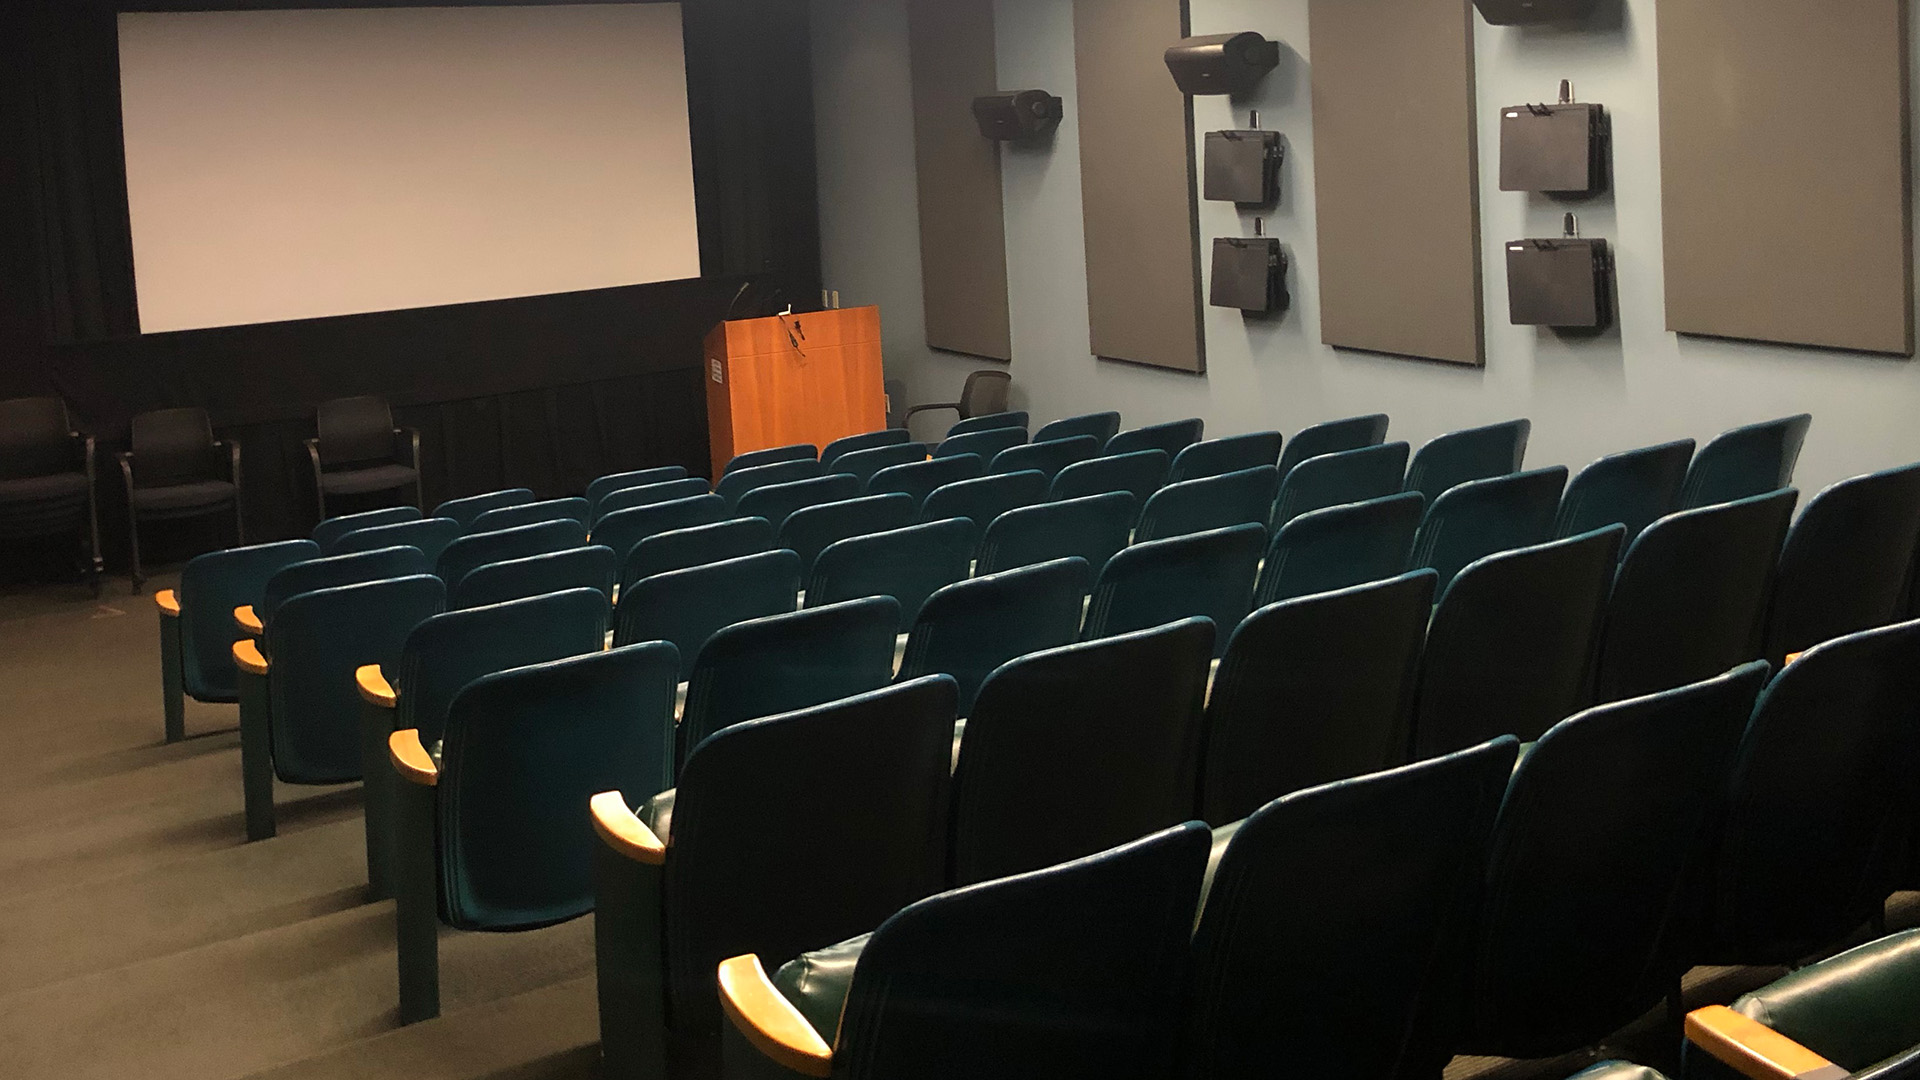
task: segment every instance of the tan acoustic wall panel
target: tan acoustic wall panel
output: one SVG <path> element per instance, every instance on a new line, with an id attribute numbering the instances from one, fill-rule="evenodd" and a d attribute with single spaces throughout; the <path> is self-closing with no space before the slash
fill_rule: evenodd
<path id="1" fill-rule="evenodd" d="M 1831 4 L 1800 0 L 1660 0 L 1657 19 L 1668 328 L 1677 332 L 1908 355 L 1914 352 L 1912 284 L 1906 6 L 1903 0 L 1848 0 Z"/>
<path id="2" fill-rule="evenodd" d="M 1187 36 L 1188 18 L 1184 0 L 1074 0 L 1074 17 L 1080 141 L 1092 352 L 1098 356 L 1198 373 L 1205 371 L 1191 107 L 1164 66 L 1164 50 Z"/>
<path id="3" fill-rule="evenodd" d="M 1484 364 L 1471 3 L 1466 0 L 1311 0 L 1309 11 L 1322 338 L 1329 345 L 1474 365 Z"/>
<path id="4" fill-rule="evenodd" d="M 998 90 L 993 0 L 910 0 L 909 26 L 927 345 L 933 348 L 1001 360 L 1012 358 L 1003 195 L 998 145 L 981 134 L 971 113 L 972 99 Z"/>

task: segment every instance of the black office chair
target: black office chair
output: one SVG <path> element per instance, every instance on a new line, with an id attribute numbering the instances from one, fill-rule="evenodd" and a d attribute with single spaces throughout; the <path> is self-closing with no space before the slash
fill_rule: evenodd
<path id="1" fill-rule="evenodd" d="M 979 370 L 968 374 L 959 401 L 947 403 L 928 403 L 910 407 L 900 422 L 901 427 L 910 427 L 912 418 L 920 412 L 950 409 L 955 410 L 961 422 L 974 417 L 1006 412 L 1008 407 L 1011 376 L 1007 371 L 993 370 Z"/>
<path id="2" fill-rule="evenodd" d="M 232 511 L 236 546 L 246 545 L 241 486 L 241 448 L 237 440 L 216 440 L 207 411 L 196 406 L 146 412 L 134 417 L 131 424 L 131 450 L 117 455 L 128 500 L 132 590 L 137 595 L 145 580 L 138 532 L 142 521 L 185 519 Z"/>
<path id="3" fill-rule="evenodd" d="M 73 430 L 64 401 L 56 397 L 0 400 L 0 539 L 25 539 L 85 531 L 91 583 L 97 593 L 102 569 L 94 472 L 95 444 L 93 437 Z"/>
<path id="4" fill-rule="evenodd" d="M 317 412 L 317 438 L 305 440 L 314 478 L 319 517 L 323 520 L 328 517 L 328 496 L 350 496 L 413 488 L 414 504 L 425 510 L 420 464 L 420 436 L 416 429 L 395 427 L 388 404 L 378 397 L 362 396 L 321 402 Z"/>

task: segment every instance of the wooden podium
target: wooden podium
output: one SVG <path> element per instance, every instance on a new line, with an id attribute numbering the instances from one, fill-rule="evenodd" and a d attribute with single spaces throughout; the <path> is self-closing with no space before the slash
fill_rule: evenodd
<path id="1" fill-rule="evenodd" d="M 716 481 L 729 461 L 739 453 L 801 443 L 822 447 L 836 438 L 878 430 L 886 426 L 879 309 L 864 307 L 721 323 L 705 339 L 705 370 L 713 475 Z"/>

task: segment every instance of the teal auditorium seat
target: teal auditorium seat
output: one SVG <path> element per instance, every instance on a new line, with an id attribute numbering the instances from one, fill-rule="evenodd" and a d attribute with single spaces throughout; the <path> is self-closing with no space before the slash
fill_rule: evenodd
<path id="1" fill-rule="evenodd" d="M 1912 465 L 1845 480 L 1816 494 L 1789 531 L 1782 554 L 1767 622 L 1765 658 L 1778 665 L 1789 655 L 1844 635 L 1904 620 L 1905 585 L 1920 541 L 1920 465 Z"/>
<path id="2" fill-rule="evenodd" d="M 1556 515 L 1567 480 L 1566 467 L 1554 467 L 1462 483 L 1449 489 L 1431 502 L 1417 538 L 1411 565 L 1436 569 L 1443 593 L 1454 577 L 1470 563 L 1493 554 L 1545 543 L 1554 538 Z"/>
<path id="3" fill-rule="evenodd" d="M 1169 462 L 1187 447 L 1201 441 L 1204 433 L 1204 420 L 1196 417 L 1123 431 L 1112 436 L 1105 445 L 1103 452 L 1108 457 L 1155 449 L 1162 451 L 1168 456 Z"/>
<path id="4" fill-rule="evenodd" d="M 709 495 L 709 485 L 702 478 L 685 478 L 676 480 L 619 489 L 609 492 L 594 505 L 590 524 L 596 529 L 599 522 L 620 511 Z"/>
<path id="5" fill-rule="evenodd" d="M 1046 473 L 1030 470 L 944 483 L 927 494 L 919 518 L 926 521 L 965 516 L 974 521 L 984 534 L 993 521 L 1006 511 L 1044 503 L 1050 480 Z"/>
<path id="6" fill-rule="evenodd" d="M 1095 438 L 1099 446 L 1103 448 L 1118 432 L 1121 419 L 1119 412 L 1108 411 L 1074 416 L 1057 420 L 1042 426 L 1033 436 L 1033 442 L 1054 441 L 1086 436 Z"/>
<path id="7" fill-rule="evenodd" d="M 474 533 L 494 531 L 558 520 L 573 520 L 587 526 L 591 520 L 592 508 L 585 498 L 572 497 L 498 508 L 482 513 L 467 531 Z"/>
<path id="8" fill-rule="evenodd" d="M 629 553 L 622 577 L 623 590 L 640 580 L 660 574 L 775 550 L 775 531 L 766 519 L 749 517 L 657 533 L 637 543 Z"/>
<path id="9" fill-rule="evenodd" d="M 646 539 L 667 532 L 719 523 L 734 516 L 723 498 L 715 494 L 704 494 L 618 511 L 597 522 L 591 536 L 592 542 L 610 547 L 615 551 L 623 568 L 622 581 L 631 579 L 624 569 L 635 548 Z"/>
<path id="10" fill-rule="evenodd" d="M 186 563 L 177 590 L 163 590 L 155 595 L 159 613 L 164 733 L 168 743 L 184 739 L 184 698 L 204 702 L 237 702 L 239 690 L 231 647 L 236 637 L 234 611 L 238 607 L 260 603 L 268 581 L 284 567 L 319 557 L 320 545 L 310 540 L 297 540 L 204 553 Z"/>
<path id="11" fill-rule="evenodd" d="M 946 438 L 977 432 L 1011 427 L 1025 430 L 1029 425 L 1029 413 L 1025 411 L 1003 411 L 965 418 L 957 422 L 948 429 Z"/>
<path id="12" fill-rule="evenodd" d="M 653 643 L 494 673 L 472 682 L 455 696 L 448 711 L 443 752 L 429 756 L 416 731 L 396 731 L 390 745 L 390 768 L 398 773 L 396 928 L 401 1022 L 414 1022 L 439 1015 L 438 926 L 487 932 L 535 929 L 576 918 L 593 910 L 592 863 L 596 842 L 588 826 L 590 798 L 601 791 L 618 790 L 639 798 L 666 788 L 669 767 L 678 660 L 670 645 Z"/>
<path id="13" fill-rule="evenodd" d="M 1425 498 L 1414 491 L 1360 503 L 1333 507 L 1305 514 L 1278 530 L 1272 538 L 1256 589 L 1255 608 L 1309 594 L 1332 591 L 1399 576 L 1406 572 L 1425 507 Z"/>
<path id="14" fill-rule="evenodd" d="M 1269 465 L 1169 484 L 1154 493 L 1142 511 L 1134 536 L 1136 543 L 1245 524 L 1268 524 L 1280 482 L 1277 467 Z"/>
<path id="15" fill-rule="evenodd" d="M 776 463 L 729 470 L 713 489 L 713 493 L 721 497 L 729 509 L 735 506 L 743 495 L 755 488 L 817 478 L 826 474 L 822 465 L 812 457 Z"/>
<path id="16" fill-rule="evenodd" d="M 1081 557 L 1097 572 L 1115 554 L 1127 546 L 1136 508 L 1134 497 L 1124 491 L 1017 508 L 1002 513 L 984 528 L 975 573 L 986 574 L 1066 557 Z"/>
<path id="17" fill-rule="evenodd" d="M 431 563 L 436 561 L 445 548 L 461 535 L 461 525 L 453 519 L 435 517 L 356 530 L 341 537 L 333 544 L 332 553 L 338 555 L 353 554 L 397 546 L 417 547 Z"/>
<path id="18" fill-rule="evenodd" d="M 390 578 L 407 577 L 430 572 L 432 563 L 415 547 L 394 547 L 379 550 L 289 563 L 269 577 L 259 595 L 255 616 L 262 625 L 270 627 L 279 608 L 291 597 L 303 593 Z M 271 656 L 270 639 L 265 642 Z"/>
<path id="19" fill-rule="evenodd" d="M 688 471 L 682 466 L 675 465 L 611 474 L 597 478 L 588 485 L 584 497 L 597 508 L 603 498 L 615 491 L 634 487 L 647 486 L 687 479 Z"/>
<path id="20" fill-rule="evenodd" d="M 1689 439 L 1628 451 L 1600 458 L 1579 471 L 1568 486 L 1561 503 L 1556 529 L 1559 538 L 1577 535 L 1612 524 L 1621 524 L 1627 529 L 1627 545 L 1655 521 L 1678 510 L 1681 489 L 1696 444 Z"/>
<path id="21" fill-rule="evenodd" d="M 792 444 L 784 446 L 738 454 L 731 459 L 722 472 L 723 478 L 737 471 L 796 462 L 817 461 L 819 457 L 818 449 L 811 444 Z"/>
<path id="22" fill-rule="evenodd" d="M 1491 832 L 1519 749 L 1509 737 L 1436 760 L 1297 792 L 1213 833 L 1212 871 L 1195 938 L 1188 1076 L 1238 1080 L 1273 1077 L 1276 1059 L 1285 1059 L 1287 1075 L 1379 1080 L 1418 1075 L 1432 1041 L 1448 1041 L 1447 1017 L 1434 1015 L 1461 977 L 1458 943 L 1471 929 Z"/>
<path id="23" fill-rule="evenodd" d="M 813 479 L 759 487 L 743 495 L 732 511 L 736 517 L 764 517 L 777 531 L 793 512 L 804 508 L 856 498 L 861 495 L 862 483 L 858 477 L 845 473 L 837 473 Z"/>
<path id="24" fill-rule="evenodd" d="M 822 449 L 819 458 L 823 465 L 830 467 L 843 455 L 859 451 L 908 443 L 912 438 L 905 428 L 886 428 L 876 431 L 849 436 L 835 440 Z"/>
<path id="25" fill-rule="evenodd" d="M 860 489 L 856 494 L 864 493 L 873 476 L 882 469 L 925 461 L 928 457 L 928 448 L 924 443 L 908 442 L 856 451 L 843 455 L 834 461 L 831 471 L 852 476 L 857 479 Z"/>
<path id="26" fill-rule="evenodd" d="M 1428 632 L 1413 730 L 1412 757 L 1422 759 L 1462 749 L 1508 733 L 1530 743 L 1587 704 L 1606 604 L 1624 532 L 1617 524 L 1579 537 L 1492 555 L 1469 566 L 1445 588 Z"/>
<path id="27" fill-rule="evenodd" d="M 677 734 L 680 762 L 705 738 L 736 723 L 815 706 L 878 689 L 892 680 L 895 640 L 900 624 L 900 605 L 888 596 L 868 598 L 736 623 L 715 633 L 700 650 L 689 675 L 687 696 Z"/>
<path id="28" fill-rule="evenodd" d="M 1196 897 L 1207 851 L 1207 831 L 1189 822 L 1072 862 L 940 894 L 900 910 L 870 934 L 798 957 L 767 978 L 761 951 L 729 958 L 718 969 L 729 1024 L 723 1035 L 724 1077 L 767 1076 L 766 1047 L 782 1047 L 781 1061 L 801 1064 L 809 1074 L 865 1080 L 893 1077 L 945 1080 L 1099 1077 L 1105 1080 L 1154 1080 L 1179 1074 L 1180 1016 Z"/>
<path id="29" fill-rule="evenodd" d="M 247 839 L 258 840 L 275 836 L 274 779 L 300 784 L 334 784 L 360 779 L 363 771 L 355 674 L 363 666 L 395 663 L 412 628 L 445 608 L 446 587 L 437 577 L 419 574 L 302 592 L 287 599 L 265 626 L 265 657 L 251 639 L 233 644 L 239 677 L 242 775 Z"/>
<path id="30" fill-rule="evenodd" d="M 615 790 L 594 797 L 591 811 L 601 840 L 595 850 L 595 934 L 604 1075 L 610 1080 L 658 1080 L 718 1076 L 722 1011 L 714 976 L 721 960 L 749 951 L 785 957 L 869 929 L 895 911 L 940 889 L 942 882 L 954 689 L 952 680 L 935 676 L 795 712 L 731 726 L 701 741 L 687 761 L 676 789 L 650 801 Z"/>
<path id="31" fill-rule="evenodd" d="M 954 785 L 951 881 L 962 886 L 1079 858 L 1193 817 L 1201 714 L 1215 632 L 1207 619 L 1192 619 L 1151 630 L 1035 653 L 1008 663 L 989 676 L 979 691 L 960 746 Z"/>
<path id="32" fill-rule="evenodd" d="M 582 588 L 593 589 L 611 598 L 617 570 L 615 553 L 610 548 L 596 545 L 483 565 L 471 571 L 456 584 L 451 592 L 450 607 L 457 610 L 491 605 Z"/>
<path id="33" fill-rule="evenodd" d="M 1100 440 L 1088 435 L 1079 435 L 1047 441 L 1039 441 L 1007 449 L 995 455 L 988 465 L 988 474 L 997 474 L 1033 470 L 1041 471 L 1051 478 L 1070 465 L 1097 457 L 1101 446 Z"/>
<path id="34" fill-rule="evenodd" d="M 1170 466 L 1169 456 L 1162 450 L 1151 449 L 1132 453 L 1103 456 L 1069 465 L 1054 476 L 1049 493 L 1053 500 L 1076 498 L 1116 491 L 1126 491 L 1134 495 L 1137 507 L 1142 507 L 1165 483 Z"/>
<path id="35" fill-rule="evenodd" d="M 1169 478 L 1171 483 L 1176 483 L 1268 466 L 1277 465 L 1284 437 L 1278 431 L 1264 431 L 1220 438 L 1193 443 L 1181 450 L 1174 458 Z"/>
<path id="36" fill-rule="evenodd" d="M 1574 1075 L 1568 1080 L 1669 1080 L 1664 1075 L 1655 1069 L 1623 1061 L 1614 1060 L 1599 1063 Z"/>
<path id="37" fill-rule="evenodd" d="M 799 554 L 805 572 L 810 572 L 814 561 L 822 551 L 835 542 L 853 537 L 907 527 L 915 523 L 919 515 L 920 501 L 910 494 L 895 492 L 845 500 L 798 510 L 786 519 L 779 532 L 779 545 Z"/>
<path id="38" fill-rule="evenodd" d="M 926 601 L 910 631 L 898 678 L 902 681 L 937 673 L 951 676 L 959 683 L 959 715 L 969 715 L 981 683 L 1002 665 L 1028 654 L 1071 644 L 1078 638 L 1084 603 L 1094 579 L 1084 559 L 1068 558 L 960 581 L 938 590 Z"/>
<path id="39" fill-rule="evenodd" d="M 460 522 L 464 531 L 469 531 L 480 516 L 494 509 L 529 504 L 536 501 L 536 495 L 528 488 L 515 488 L 449 500 L 437 506 L 431 516 L 450 518 Z"/>
<path id="40" fill-rule="evenodd" d="M 1400 493 L 1410 450 L 1408 443 L 1396 442 L 1321 455 L 1305 460 L 1284 473 L 1272 510 L 1272 524 L 1275 529 L 1281 528 L 1303 514 L 1332 507 L 1373 500 Z"/>
<path id="41" fill-rule="evenodd" d="M 1747 499 L 1791 486 L 1802 447 L 1813 418 L 1808 413 L 1731 429 L 1709 441 L 1695 456 L 1689 469 L 1680 503 L 1683 510 Z"/>
<path id="42" fill-rule="evenodd" d="M 1384 581 L 1277 603 L 1254 612 L 1233 631 L 1209 697 L 1200 785 L 1200 817 L 1220 826 L 1248 816 L 1270 801 L 1293 792 L 1404 764 L 1420 657 L 1434 597 L 1435 574 L 1420 571 Z"/>
<path id="43" fill-rule="evenodd" d="M 1115 554 L 1100 571 L 1086 616 L 1083 637 L 1089 640 L 1155 627 L 1193 616 L 1209 618 L 1215 626 L 1214 656 L 1224 653 L 1230 633 L 1249 613 L 1256 577 L 1266 542 L 1266 529 L 1259 524 L 1244 525 L 1135 544 Z"/>
<path id="44" fill-rule="evenodd" d="M 868 596 L 890 596 L 900 603 L 901 626 L 911 626 L 926 599 L 943 586 L 967 579 L 979 532 L 972 520 L 955 518 L 855 537 L 833 543 L 820 553 L 809 573 L 806 586 L 806 604 L 810 609 Z"/>
<path id="45" fill-rule="evenodd" d="M 472 570 L 482 565 L 585 546 L 587 542 L 587 530 L 576 520 L 558 520 L 495 531 L 464 536 L 448 545 L 434 564 L 434 572 L 450 585 L 456 584 Z"/>
<path id="46" fill-rule="evenodd" d="M 1763 623 L 1780 553 L 1799 493 L 1788 489 L 1746 500 L 1685 511 L 1660 520 L 1641 534 L 1629 549 L 1614 586 L 1596 680 L 1596 701 L 1618 700 L 1684 685 L 1762 656 Z"/>
<path id="47" fill-rule="evenodd" d="M 1283 479 L 1300 463 L 1315 457 L 1384 444 L 1389 425 L 1389 417 L 1383 413 L 1317 423 L 1299 432 L 1285 446 L 1278 463 Z"/>
<path id="48" fill-rule="evenodd" d="M 322 555 L 334 554 L 333 546 L 342 538 L 355 530 L 419 520 L 424 516 L 417 507 L 402 506 L 374 510 L 328 518 L 316 525 L 310 537 L 318 546 Z M 444 516 L 436 512 L 435 516 Z"/>
<path id="49" fill-rule="evenodd" d="M 945 486 L 982 477 L 986 471 L 986 461 L 976 454 L 966 453 L 888 467 L 875 474 L 865 488 L 867 495 L 903 493 L 913 496 L 918 506 L 935 491 Z"/>
<path id="50" fill-rule="evenodd" d="M 1531 430 L 1531 421 L 1521 419 L 1442 435 L 1424 445 L 1414 456 L 1407 475 L 1405 490 L 1425 493 L 1430 505 L 1451 488 L 1467 482 L 1504 476 L 1521 471 Z"/>
<path id="51" fill-rule="evenodd" d="M 1598 707 L 1556 724 L 1524 757 L 1514 776 L 1492 838 L 1481 924 L 1474 943 L 1465 1029 L 1452 1050 L 1465 1054 L 1540 1058 L 1570 1052 L 1597 1042 L 1644 1014 L 1672 991 L 1692 960 L 1674 930 L 1689 908 L 1696 873 L 1717 819 L 1736 746 L 1769 667 L 1758 661 L 1701 683 L 1643 698 Z"/>
<path id="52" fill-rule="evenodd" d="M 652 575 L 623 587 L 615 616 L 615 646 L 658 640 L 671 642 L 679 649 L 682 681 L 689 677 L 701 649 L 714 634 L 736 623 L 794 611 L 802 578 L 800 559 L 791 551 L 775 550 Z"/>
<path id="53" fill-rule="evenodd" d="M 989 461 L 1000 452 L 1013 447 L 1028 444 L 1028 433 L 1024 427 L 1002 427 L 949 436 L 934 449 L 932 455 L 935 459 L 964 454 L 976 454 L 984 461 Z"/>

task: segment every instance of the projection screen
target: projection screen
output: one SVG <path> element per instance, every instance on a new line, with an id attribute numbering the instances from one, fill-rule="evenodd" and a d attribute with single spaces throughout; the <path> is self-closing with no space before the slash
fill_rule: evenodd
<path id="1" fill-rule="evenodd" d="M 525 296 L 694 277 L 700 273 L 680 4 L 122 13 L 118 20 L 128 188 L 140 319 L 143 333 L 253 323 Z"/>

